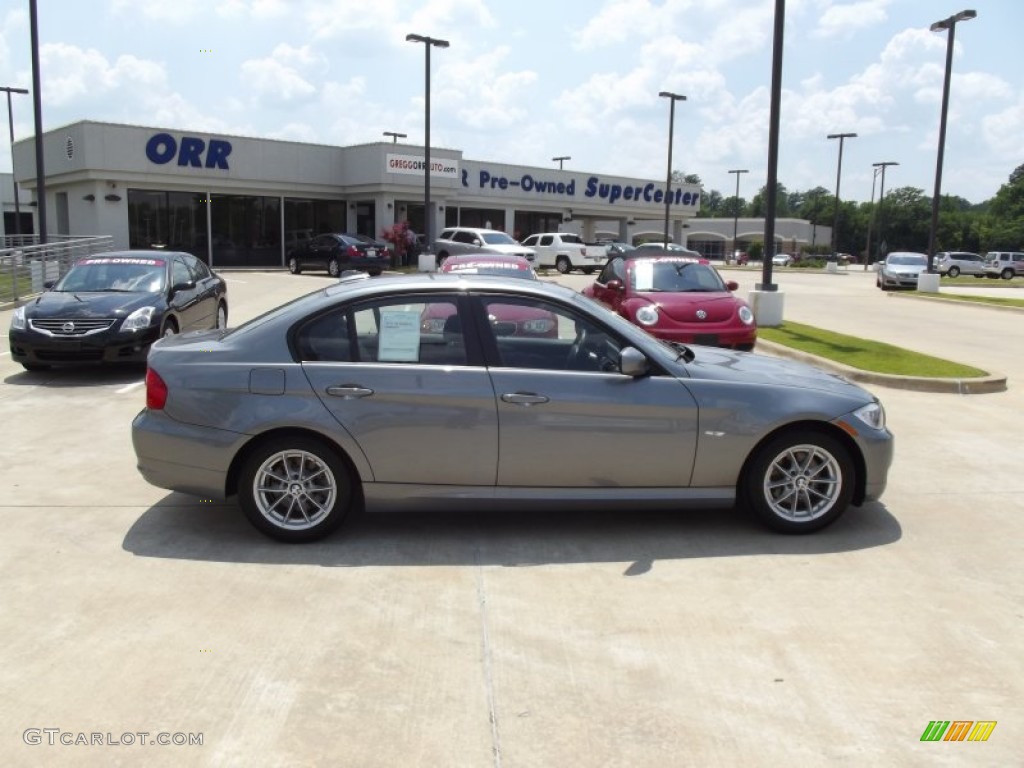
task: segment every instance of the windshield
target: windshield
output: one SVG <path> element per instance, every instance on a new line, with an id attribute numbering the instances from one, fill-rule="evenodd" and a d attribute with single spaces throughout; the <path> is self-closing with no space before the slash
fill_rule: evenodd
<path id="1" fill-rule="evenodd" d="M 927 259 L 924 255 L 907 254 L 902 255 L 889 256 L 889 264 L 894 265 L 917 266 L 927 266 Z"/>
<path id="2" fill-rule="evenodd" d="M 727 289 L 718 273 L 710 266 L 689 261 L 675 260 L 636 260 L 629 276 L 631 289 L 640 292 L 723 292 Z"/>
<path id="3" fill-rule="evenodd" d="M 488 244 L 495 245 L 499 244 L 504 245 L 508 244 L 513 245 L 518 245 L 518 243 L 505 233 L 497 232 L 492 232 L 488 233 L 482 233 L 481 236 L 484 242 Z"/>
<path id="4" fill-rule="evenodd" d="M 80 260 L 54 287 L 54 291 L 76 292 L 158 292 L 164 288 L 166 273 L 166 262 L 160 259 L 102 258 Z"/>

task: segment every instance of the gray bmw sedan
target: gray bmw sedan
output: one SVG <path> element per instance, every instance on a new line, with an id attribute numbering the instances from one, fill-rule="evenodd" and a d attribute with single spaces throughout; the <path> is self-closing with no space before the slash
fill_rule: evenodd
<path id="1" fill-rule="evenodd" d="M 263 533 L 283 541 L 310 541 L 333 531 L 356 503 L 372 508 L 522 507 L 543 504 L 546 508 L 711 507 L 743 505 L 774 530 L 802 534 L 827 526 L 846 510 L 883 494 L 894 443 L 879 400 L 858 385 L 812 367 L 750 353 L 662 342 L 580 294 L 551 283 L 481 275 L 425 274 L 381 279 L 352 275 L 235 328 L 161 339 L 149 352 L 145 406 L 132 423 L 139 471 L 155 486 L 211 498 L 236 496 L 247 518 Z"/>

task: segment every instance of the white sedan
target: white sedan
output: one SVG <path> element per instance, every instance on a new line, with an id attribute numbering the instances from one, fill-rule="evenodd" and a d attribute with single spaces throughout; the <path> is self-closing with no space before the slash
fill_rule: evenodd
<path id="1" fill-rule="evenodd" d="M 793 261 L 793 257 L 788 254 L 777 254 L 772 257 L 772 262 L 774 266 L 789 266 Z"/>

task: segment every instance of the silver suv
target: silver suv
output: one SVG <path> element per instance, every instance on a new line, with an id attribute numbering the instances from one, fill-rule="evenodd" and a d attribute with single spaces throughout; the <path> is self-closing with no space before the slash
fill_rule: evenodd
<path id="1" fill-rule="evenodd" d="M 981 278 L 985 273 L 985 261 L 979 254 L 970 252 L 940 252 L 935 254 L 934 267 L 941 275 L 946 275 L 952 278 L 957 277 L 961 274 L 970 275 Z"/>
<path id="2" fill-rule="evenodd" d="M 1003 252 L 991 251 L 986 254 L 985 274 L 991 278 L 1002 278 L 1008 280 L 1018 275 L 1024 275 L 1024 253 L 1018 252 Z"/>
<path id="3" fill-rule="evenodd" d="M 523 257 L 532 264 L 535 260 L 536 252 L 521 245 L 506 233 L 492 229 L 461 227 L 451 227 L 443 229 L 434 244 L 434 250 L 437 255 L 437 262 L 439 266 L 450 256 L 456 255 L 484 253 L 511 255 Z"/>

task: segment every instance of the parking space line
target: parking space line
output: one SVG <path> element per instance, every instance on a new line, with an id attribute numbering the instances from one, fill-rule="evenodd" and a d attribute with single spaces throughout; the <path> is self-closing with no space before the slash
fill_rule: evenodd
<path id="1" fill-rule="evenodd" d="M 117 394 L 124 394 L 132 391 L 136 389 L 145 383 L 145 379 L 126 385 L 114 391 Z"/>

